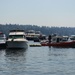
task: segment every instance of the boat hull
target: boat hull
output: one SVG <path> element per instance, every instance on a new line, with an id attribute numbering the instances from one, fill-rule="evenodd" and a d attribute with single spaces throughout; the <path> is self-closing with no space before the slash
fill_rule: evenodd
<path id="1" fill-rule="evenodd" d="M 41 43 L 42 46 L 47 46 L 60 47 L 74 47 L 75 49 L 75 41 L 71 41 L 73 42 L 65 42 L 53 43 Z"/>
<path id="2" fill-rule="evenodd" d="M 0 49 L 5 49 L 6 47 L 6 43 L 0 43 Z"/>
<path id="3" fill-rule="evenodd" d="M 7 41 L 7 48 L 22 48 L 20 49 L 24 48 L 27 49 L 28 47 L 28 46 L 27 42 L 23 41 Z"/>

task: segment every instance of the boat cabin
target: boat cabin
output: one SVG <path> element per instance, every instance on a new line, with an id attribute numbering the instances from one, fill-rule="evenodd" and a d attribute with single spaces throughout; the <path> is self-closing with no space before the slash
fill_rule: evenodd
<path id="1" fill-rule="evenodd" d="M 9 39 L 13 39 L 22 38 L 26 38 L 26 34 L 25 34 L 24 30 L 11 30 L 9 34 Z"/>
<path id="2" fill-rule="evenodd" d="M 55 36 L 54 38 L 53 36 L 51 42 L 54 43 L 62 42 L 67 41 L 68 41 L 68 36 Z"/>
<path id="3" fill-rule="evenodd" d="M 70 38 L 70 40 L 75 40 L 75 35 L 71 35 Z"/>

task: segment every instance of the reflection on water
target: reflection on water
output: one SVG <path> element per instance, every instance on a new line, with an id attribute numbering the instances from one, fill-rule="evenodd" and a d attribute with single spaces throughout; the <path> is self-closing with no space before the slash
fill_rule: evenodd
<path id="1" fill-rule="evenodd" d="M 51 57 L 52 55 L 52 59 L 54 56 L 54 58 L 59 57 L 57 58 L 61 57 L 59 58 L 64 58 L 64 59 L 68 57 L 72 57 L 74 54 L 74 48 L 55 48 L 51 47 L 50 49 L 49 47 L 49 54 L 47 54 Z"/>
<path id="2" fill-rule="evenodd" d="M 5 55 L 7 59 L 12 60 L 10 61 L 15 61 L 15 62 L 23 60 L 25 61 L 26 59 L 25 55 L 26 57 L 26 49 L 6 49 L 5 53 L 7 53 Z"/>
<path id="3" fill-rule="evenodd" d="M 24 56 L 24 55 L 26 51 L 26 49 L 6 49 L 6 54 L 7 58 L 8 56 L 12 57 L 13 56 L 17 57 L 20 56 Z"/>

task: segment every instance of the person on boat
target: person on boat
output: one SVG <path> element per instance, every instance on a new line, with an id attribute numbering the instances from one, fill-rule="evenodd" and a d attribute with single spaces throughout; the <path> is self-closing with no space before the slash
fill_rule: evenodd
<path id="1" fill-rule="evenodd" d="M 51 35 L 48 36 L 49 43 L 51 43 Z"/>

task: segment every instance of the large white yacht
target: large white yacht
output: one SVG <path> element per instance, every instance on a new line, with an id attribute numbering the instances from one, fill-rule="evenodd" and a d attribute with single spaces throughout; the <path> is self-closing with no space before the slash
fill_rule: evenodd
<path id="1" fill-rule="evenodd" d="M 9 32 L 9 36 L 7 42 L 7 48 L 27 48 L 28 46 L 27 42 L 28 44 L 28 42 L 26 38 L 26 36 L 24 30 L 12 30 Z"/>

